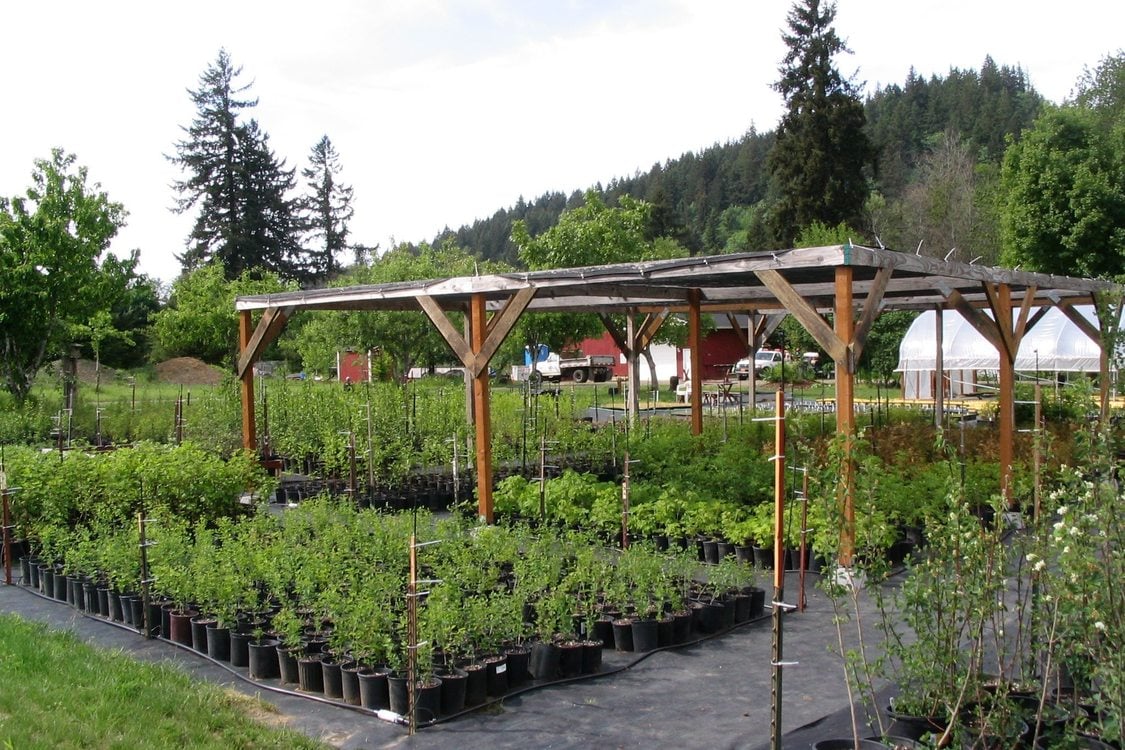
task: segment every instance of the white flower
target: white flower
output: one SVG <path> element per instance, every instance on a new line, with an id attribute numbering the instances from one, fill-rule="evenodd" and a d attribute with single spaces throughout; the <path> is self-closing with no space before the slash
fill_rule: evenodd
<path id="1" fill-rule="evenodd" d="M 1027 562 L 1032 563 L 1038 559 L 1038 554 L 1031 552 L 1026 555 Z"/>
<path id="2" fill-rule="evenodd" d="M 1061 505 L 1058 509 L 1058 511 L 1057 511 L 1059 515 L 1066 515 L 1068 511 L 1068 506 L 1064 505 Z"/>
<path id="3" fill-rule="evenodd" d="M 1073 526 L 1070 528 L 1070 532 L 1071 536 L 1076 536 L 1080 534 L 1080 530 L 1077 526 Z"/>
<path id="4" fill-rule="evenodd" d="M 1094 623 L 1094 627 L 1099 631 L 1105 632 L 1106 626 L 1104 622 L 1099 620 Z"/>
<path id="5" fill-rule="evenodd" d="M 1034 566 L 1034 571 L 1042 571 L 1046 566 L 1046 562 L 1043 560 L 1038 560 Z"/>

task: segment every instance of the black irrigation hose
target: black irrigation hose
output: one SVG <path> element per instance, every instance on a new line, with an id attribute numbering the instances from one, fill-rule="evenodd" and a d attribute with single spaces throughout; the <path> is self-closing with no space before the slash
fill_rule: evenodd
<path id="1" fill-rule="evenodd" d="M 704 635 L 694 640 L 654 649 L 641 654 L 629 662 L 609 670 L 543 682 L 523 687 L 499 697 L 492 698 L 459 712 L 416 724 L 420 728 L 438 725 L 480 710 L 508 699 L 543 688 L 563 685 L 615 675 L 632 668 L 654 654 L 693 646 L 727 634 L 748 625 L 768 619 L 771 614 L 763 614 L 714 633 Z M 208 661 L 246 683 L 277 694 L 301 698 L 324 704 L 347 709 L 369 716 L 380 718 L 375 710 L 263 683 L 253 679 L 227 664 L 193 648 L 156 635 L 153 639 L 176 647 Z M 138 635 L 144 636 L 133 626 L 74 608 L 75 612 L 92 621 L 113 626 Z M 54 597 L 49 597 L 34 588 L 22 584 L 22 576 L 18 588 L 34 596 L 56 603 L 64 602 Z M 406 724 L 406 716 L 390 723 Z"/>

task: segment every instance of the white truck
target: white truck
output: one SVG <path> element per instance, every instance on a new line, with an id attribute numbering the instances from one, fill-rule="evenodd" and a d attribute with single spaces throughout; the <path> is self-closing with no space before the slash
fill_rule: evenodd
<path id="1" fill-rule="evenodd" d="M 756 352 L 754 362 L 754 371 L 756 375 L 761 375 L 762 371 L 768 368 L 781 363 L 783 360 L 783 354 L 781 350 L 761 349 Z M 749 358 L 742 358 L 731 369 L 731 373 L 737 376 L 741 381 L 749 378 L 750 362 Z"/>
<path id="2" fill-rule="evenodd" d="M 602 383 L 610 379 L 615 361 L 613 355 L 581 355 L 562 357 L 552 351 L 545 359 L 536 363 L 535 372 L 539 379 L 556 382 L 566 379 L 581 383 L 591 380 Z M 533 378 L 531 366 L 526 365 L 518 365 L 512 367 L 512 381 L 523 381 Z"/>

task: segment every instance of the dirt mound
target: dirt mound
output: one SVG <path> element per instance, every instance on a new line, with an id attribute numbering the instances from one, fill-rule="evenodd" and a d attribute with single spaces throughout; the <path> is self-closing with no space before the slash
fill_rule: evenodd
<path id="1" fill-rule="evenodd" d="M 155 365 L 156 376 L 159 382 L 183 385 L 217 385 L 223 380 L 224 372 L 219 368 L 208 364 L 196 358 L 188 357 L 180 357 L 167 360 Z"/>

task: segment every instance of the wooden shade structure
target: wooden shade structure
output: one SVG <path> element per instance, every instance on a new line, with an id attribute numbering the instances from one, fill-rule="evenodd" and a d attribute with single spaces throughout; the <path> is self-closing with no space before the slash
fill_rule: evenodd
<path id="1" fill-rule="evenodd" d="M 302 310 L 391 310 L 424 312 L 440 332 L 470 378 L 475 429 L 479 511 L 482 518 L 492 521 L 491 457 L 488 400 L 488 363 L 523 312 L 584 312 L 649 316 L 636 332 L 612 332 L 626 352 L 637 352 L 653 335 L 670 313 L 686 314 L 690 326 L 692 431 L 703 429 L 699 320 L 704 313 L 792 314 L 835 361 L 838 430 L 847 440 L 854 436 L 854 374 L 871 326 L 881 310 L 956 309 L 1000 352 L 999 414 L 1002 490 L 1010 500 L 1014 427 L 1013 362 L 1020 340 L 1048 307 L 1100 302 L 1120 305 L 1121 288 L 1108 282 L 986 267 L 846 244 L 833 246 L 586 267 L 308 290 L 237 298 L 235 305 L 241 315 L 238 375 L 242 383 L 243 443 L 248 450 L 256 450 L 253 404 L 253 366 L 266 346 L 276 338 L 291 315 Z M 854 532 L 854 509 L 849 490 L 841 500 L 845 510 L 845 557 Z M 465 313 L 468 331 L 464 336 L 448 318 L 448 312 Z M 263 313 L 255 327 L 251 315 Z"/>

